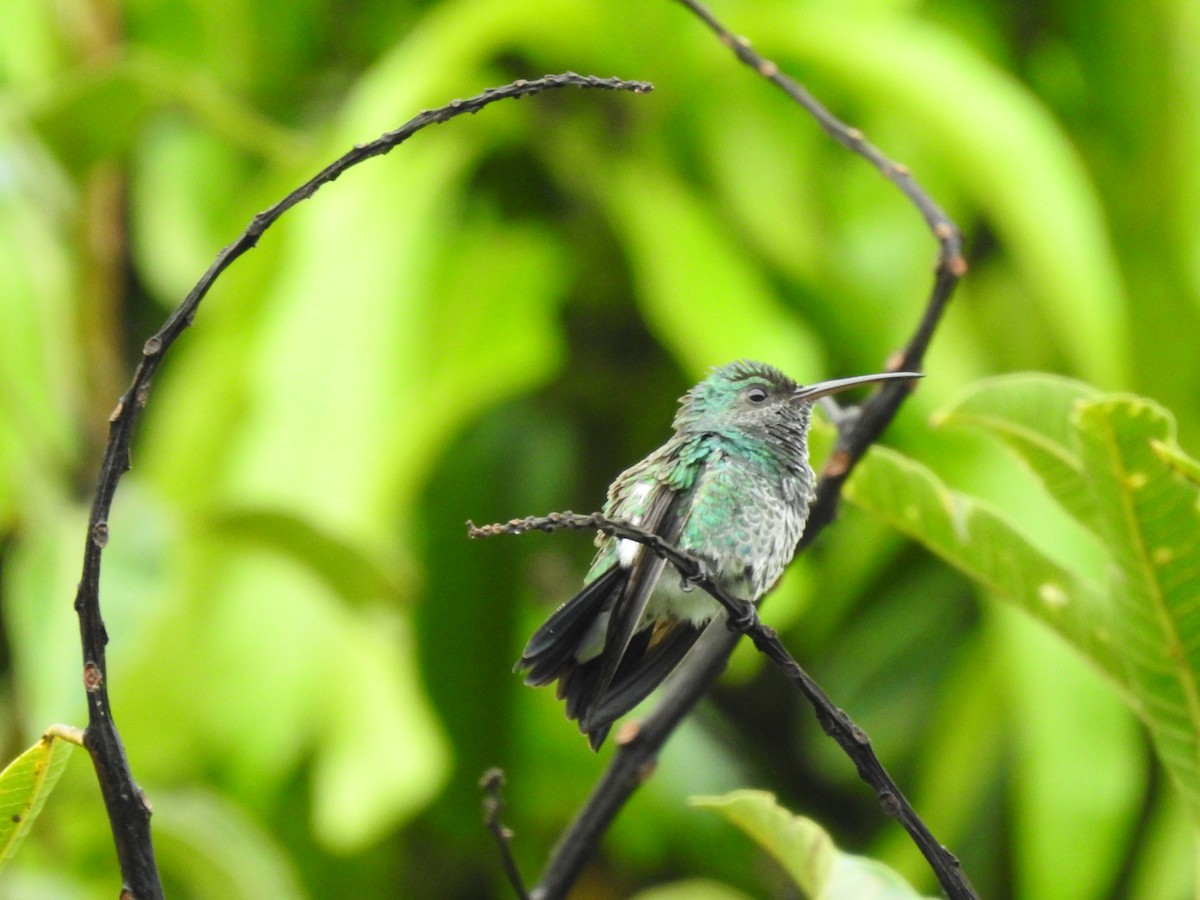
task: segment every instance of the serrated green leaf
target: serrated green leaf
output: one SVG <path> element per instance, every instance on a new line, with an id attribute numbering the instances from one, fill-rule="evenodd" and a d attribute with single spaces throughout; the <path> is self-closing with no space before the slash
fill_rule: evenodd
<path id="1" fill-rule="evenodd" d="M 1113 564 L 1104 589 L 1065 569 L 1072 583 L 1054 581 L 1043 557 L 992 509 L 948 491 L 931 473 L 884 450 L 872 451 L 849 484 L 847 494 L 919 540 L 964 571 L 1052 626 L 1116 680 L 1130 705 L 1148 726 L 1157 750 L 1185 798 L 1194 822 L 1200 822 L 1200 563 L 1200 464 L 1177 447 L 1172 415 L 1152 401 L 1124 395 L 1103 395 L 1086 386 L 1051 376 L 1025 375 L 989 380 L 971 391 L 942 417 L 947 421 L 977 424 L 1015 449 L 1060 504 L 1094 532 Z M 982 509 L 988 527 L 976 530 L 972 524 Z"/>
<path id="2" fill-rule="evenodd" d="M 845 853 L 837 848 L 829 834 L 813 820 L 793 814 L 778 804 L 772 793 L 753 790 L 739 790 L 718 796 L 690 797 L 692 805 L 716 810 L 745 832 L 782 865 L 792 879 L 810 900 L 898 900 L 921 897 L 898 873 L 875 860 Z"/>
<path id="3" fill-rule="evenodd" d="M 1183 477 L 1200 486 L 1200 462 L 1185 453 L 1178 447 L 1161 441 L 1151 440 L 1151 447 L 1165 463 Z"/>
<path id="4" fill-rule="evenodd" d="M 1112 397 L 1080 405 L 1073 421 L 1085 466 L 1089 474 L 1104 534 L 1119 569 L 1112 581 L 1115 638 L 1125 660 L 1139 713 L 1148 724 L 1158 752 L 1182 792 L 1194 822 L 1200 822 L 1200 520 L 1197 485 L 1178 475 L 1155 446 L 1175 446 L 1174 422 L 1169 413 L 1151 401 L 1139 398 Z"/>
<path id="5" fill-rule="evenodd" d="M 1058 376 L 1035 373 L 1024 373 L 985 380 L 973 386 L 955 403 L 938 416 L 938 422 L 974 425 L 983 428 L 1009 445 L 1040 479 L 1054 499 L 1085 526 L 1094 530 L 1097 526 L 1095 503 L 1070 423 L 1071 412 L 1079 402 L 1099 398 L 1100 392 L 1080 382 Z"/>
<path id="6" fill-rule="evenodd" d="M 950 490 L 933 472 L 893 451 L 876 446 L 864 458 L 845 487 L 847 498 L 920 542 L 956 568 L 1046 623 L 1093 661 L 1119 685 L 1124 686 L 1127 675 L 1113 647 L 1108 627 L 1109 603 L 1101 588 L 1080 574 L 1058 564 L 1032 544 L 1002 512 L 982 502 Z"/>
<path id="7" fill-rule="evenodd" d="M 34 745 L 20 755 L 0 773 L 0 871 L 8 863 L 28 833 L 63 771 L 76 741 L 66 736 L 68 730 L 60 726 L 51 729 Z"/>

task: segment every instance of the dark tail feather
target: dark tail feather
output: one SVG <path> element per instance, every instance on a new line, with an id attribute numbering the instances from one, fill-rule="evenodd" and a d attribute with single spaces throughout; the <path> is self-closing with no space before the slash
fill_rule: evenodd
<path id="1" fill-rule="evenodd" d="M 565 712 L 568 718 L 579 722 L 580 731 L 586 735 L 592 751 L 598 750 L 608 733 L 612 722 L 595 728 L 584 727 L 584 718 L 589 708 L 595 704 L 603 666 L 602 660 L 598 658 L 582 663 L 575 663 L 559 678 L 558 697 L 565 701 Z"/>
<path id="2" fill-rule="evenodd" d="M 601 694 L 603 675 L 601 658 L 574 665 L 560 678 L 559 695 L 564 700 L 568 717 L 579 721 L 580 730 L 586 735 L 593 750 L 600 748 L 615 721 L 640 703 L 670 674 L 695 643 L 704 628 L 681 622 L 676 624 L 670 634 L 658 641 L 653 641 L 653 629 L 647 628 L 634 635 L 616 672 Z"/>
<path id="3" fill-rule="evenodd" d="M 541 686 L 549 683 L 575 667 L 574 654 L 596 617 L 611 606 L 624 584 L 628 572 L 620 566 L 614 566 L 587 585 L 574 597 L 559 607 L 531 637 L 513 669 L 526 671 L 525 684 L 531 686 Z"/>
<path id="4" fill-rule="evenodd" d="M 614 721 L 635 707 L 659 686 L 690 650 L 704 630 L 704 626 L 697 626 L 681 621 L 667 637 L 650 647 L 650 628 L 641 633 L 646 636 L 646 649 L 640 653 L 628 652 L 609 689 L 580 727 L 589 733 L 602 727 L 605 733 Z M 630 651 L 635 649 L 631 644 Z"/>
<path id="5" fill-rule="evenodd" d="M 636 631 L 649 589 L 658 575 L 638 582 L 643 586 L 638 597 L 621 599 L 631 574 L 629 569 L 615 564 L 555 611 L 531 637 L 514 669 L 525 672 L 525 684 L 539 687 L 558 679 L 557 696 L 564 701 L 567 718 L 577 721 L 593 750 L 600 748 L 614 721 L 640 703 L 665 679 L 695 643 L 704 628 L 677 621 L 665 635 L 650 626 Z M 580 663 L 574 655 L 598 617 L 607 614 L 620 619 L 608 622 L 605 649 L 596 657 Z M 614 608 L 620 599 L 621 610 Z"/>

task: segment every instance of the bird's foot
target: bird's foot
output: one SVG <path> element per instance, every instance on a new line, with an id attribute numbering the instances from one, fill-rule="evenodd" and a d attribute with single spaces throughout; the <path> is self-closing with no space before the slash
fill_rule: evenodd
<path id="1" fill-rule="evenodd" d="M 680 575 L 684 590 L 690 591 L 694 585 L 707 583 L 711 584 L 714 580 L 709 567 L 706 561 L 696 556 L 691 556 L 692 571 L 685 571 L 680 567 Z"/>
<path id="2" fill-rule="evenodd" d="M 728 611 L 726 625 L 730 631 L 742 634 L 747 633 L 759 624 L 755 604 L 749 601 L 737 599 L 735 608 Z"/>

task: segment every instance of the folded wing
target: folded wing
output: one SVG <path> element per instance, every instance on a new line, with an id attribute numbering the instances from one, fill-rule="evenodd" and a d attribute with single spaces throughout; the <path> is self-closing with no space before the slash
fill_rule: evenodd
<path id="1" fill-rule="evenodd" d="M 647 606 L 663 570 L 665 562 L 646 547 L 619 542 L 598 557 L 612 560 L 608 567 L 593 577 L 577 595 L 557 609 L 530 639 L 515 667 L 526 672 L 525 683 L 536 687 L 558 679 L 558 696 L 565 701 L 566 715 L 577 722 L 594 750 L 601 745 L 614 721 L 642 701 L 672 671 L 695 642 L 703 628 L 673 620 L 652 621 L 646 617 Z M 674 542 L 679 536 L 684 497 L 668 485 L 653 481 L 636 518 L 638 526 Z M 595 654 L 596 628 L 603 628 L 602 648 Z M 580 660 L 584 646 L 593 654 Z M 620 520 L 620 506 L 609 514 Z"/>

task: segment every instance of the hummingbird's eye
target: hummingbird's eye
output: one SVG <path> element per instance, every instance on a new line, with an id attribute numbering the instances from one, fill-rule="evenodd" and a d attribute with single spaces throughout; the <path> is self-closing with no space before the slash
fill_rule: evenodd
<path id="1" fill-rule="evenodd" d="M 768 398 L 768 394 L 766 390 L 758 386 L 747 389 L 745 396 L 748 401 L 755 404 L 760 404 L 765 402 Z"/>

